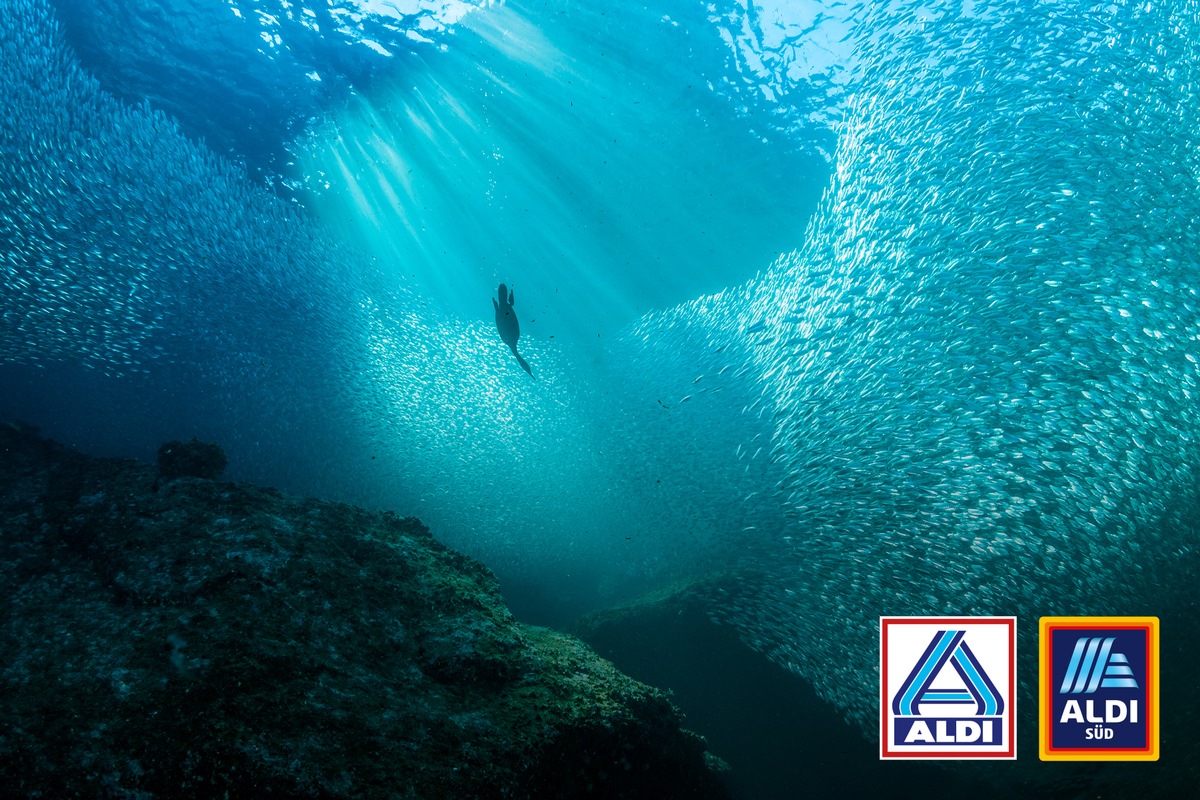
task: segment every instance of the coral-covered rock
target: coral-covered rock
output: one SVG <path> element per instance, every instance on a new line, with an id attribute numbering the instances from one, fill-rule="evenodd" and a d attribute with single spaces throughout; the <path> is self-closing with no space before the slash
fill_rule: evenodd
<path id="1" fill-rule="evenodd" d="M 5 587 L 0 627 L 0 789 L 3 796 L 398 798 L 515 797 L 720 797 L 725 794 L 702 739 L 680 728 L 679 714 L 661 693 L 621 674 L 575 638 L 514 622 L 485 567 L 439 544 L 418 521 L 248 486 L 187 477 L 158 483 L 154 469 L 130 461 L 88 458 L 20 429 L 0 427 L 0 579 Z"/>
<path id="2" fill-rule="evenodd" d="M 227 459 L 220 445 L 202 442 L 193 437 L 190 442 L 170 441 L 163 444 L 157 452 L 157 463 L 160 476 L 169 479 L 180 477 L 193 477 L 211 479 L 219 478 L 227 466 Z"/>

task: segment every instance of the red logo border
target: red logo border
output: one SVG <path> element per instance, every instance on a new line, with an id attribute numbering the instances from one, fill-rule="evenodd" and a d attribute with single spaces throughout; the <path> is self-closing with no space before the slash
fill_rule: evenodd
<path id="1" fill-rule="evenodd" d="M 973 759 L 996 760 L 1012 760 L 1016 758 L 1016 617 L 989 616 L 985 617 L 924 616 L 920 617 L 880 617 L 880 759 L 956 760 Z M 1009 676 L 1006 699 L 1008 706 L 1007 716 L 1008 748 L 1001 752 L 942 751 L 928 754 L 908 751 L 900 752 L 889 749 L 887 731 L 890 718 L 890 698 L 887 682 L 888 625 L 902 625 L 906 624 L 965 625 L 992 624 L 1007 626 L 1009 642 Z"/>

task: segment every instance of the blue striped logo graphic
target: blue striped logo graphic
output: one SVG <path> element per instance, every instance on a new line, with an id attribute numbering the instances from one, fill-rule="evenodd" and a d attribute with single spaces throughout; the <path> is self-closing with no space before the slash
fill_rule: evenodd
<path id="1" fill-rule="evenodd" d="M 1085 637 L 1077 640 L 1058 694 L 1093 694 L 1100 688 L 1139 688 L 1125 654 L 1112 651 L 1114 637 Z"/>
<path id="2" fill-rule="evenodd" d="M 1002 714 L 1004 710 L 1004 701 L 963 638 L 966 632 L 962 630 L 942 630 L 937 632 L 893 699 L 892 710 L 898 716 L 919 716 L 918 707 L 923 704 L 973 705 L 977 715 L 990 716 Z M 934 688 L 933 684 L 946 665 L 952 666 L 965 685 L 965 689 Z"/>

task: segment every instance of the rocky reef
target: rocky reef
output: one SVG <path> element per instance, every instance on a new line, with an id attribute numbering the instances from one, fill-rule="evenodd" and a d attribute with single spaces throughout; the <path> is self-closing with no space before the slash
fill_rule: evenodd
<path id="1" fill-rule="evenodd" d="M 218 445 L 201 442 L 194 437 L 190 442 L 170 441 L 160 446 L 157 453 L 158 472 L 161 477 L 169 479 L 188 476 L 215 480 L 220 477 L 227 465 L 227 459 L 222 449 Z"/>
<path id="2" fill-rule="evenodd" d="M 733 767 L 727 779 L 735 797 L 759 800 L 787 800 L 798 797 L 886 797 L 890 800 L 999 800 L 1016 797 L 1062 800 L 1115 797 L 1171 800 L 1195 795 L 1200 781 L 1200 750 L 1194 732 L 1200 728 L 1200 696 L 1190 670 L 1200 655 L 1200 618 L 1193 597 L 1161 608 L 1162 630 L 1170 632 L 1170 646 L 1164 646 L 1162 743 L 1172 754 L 1157 762 L 1042 762 L 1038 757 L 1038 698 L 1025 696 L 1018 704 L 1018 761 L 897 763 L 880 761 L 877 735 L 865 734 L 834 705 L 820 697 L 809 682 L 742 640 L 730 626 L 712 624 L 713 610 L 737 596 L 739 585 L 762 578 L 745 570 L 733 569 L 659 589 L 619 607 L 588 614 L 567 628 L 626 674 L 672 692 L 672 699 Z M 1037 676 L 1037 641 L 1021 652 L 1020 673 Z M 1038 617 L 1018 618 L 1019 627 L 1036 629 Z"/>
<path id="3" fill-rule="evenodd" d="M 487 568 L 439 544 L 419 521 L 334 503 L 288 497 L 269 489 L 187 476 L 170 479 L 135 461 L 91 458 L 12 425 L 0 427 L 0 577 L 5 587 L 0 627 L 0 795 L 55 797 L 528 798 L 544 797 L 725 797 L 720 761 L 706 751 L 704 740 L 680 727 L 680 715 L 663 694 L 626 676 L 573 637 L 515 622 Z"/>
<path id="4" fill-rule="evenodd" d="M 972 776 L 946 770 L 935 764 L 881 762 L 877 742 L 846 722 L 842 713 L 817 695 L 810 683 L 743 643 L 731 626 L 713 624 L 710 611 L 740 583 L 755 576 L 732 570 L 671 585 L 615 608 L 593 613 L 576 621 L 569 629 L 627 674 L 672 692 L 672 699 L 705 734 L 711 744 L 732 767 L 728 780 L 735 797 L 759 800 L 788 800 L 799 797 L 886 797 L 890 800 L 945 800 L 968 797 L 978 800 L 999 800 L 1010 795 L 991 786 L 994 776 Z"/>

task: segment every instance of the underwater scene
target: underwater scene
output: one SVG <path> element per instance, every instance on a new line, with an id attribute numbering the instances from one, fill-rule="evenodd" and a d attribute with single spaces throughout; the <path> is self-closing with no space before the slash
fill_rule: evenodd
<path id="1" fill-rule="evenodd" d="M 1200 2 L 1196 0 L 661 0 L 0 0 L 0 722 L 0 796 L 56 798 L 999 798 L 1200 797 L 1200 558 Z M 1015 618 L 1003 680 L 977 640 L 914 651 L 907 705 L 890 697 L 884 617 Z M 1130 657 L 1123 630 L 1079 644 L 1065 677 L 1050 668 L 1040 617 L 1155 617 L 1154 642 Z M 1001 757 L 953 749 L 932 704 L 971 704 L 1010 723 Z M 1135 723 L 1140 709 L 1154 748 L 1054 753 L 1055 725 Z M 908 757 L 888 758 L 889 710 L 918 717 L 923 707 L 938 741 L 910 737 Z M 1074 709 L 1045 716 L 1057 684 Z M 1134 684 L 1142 703 L 1096 699 Z M 971 746 L 990 721 L 956 740 Z"/>

